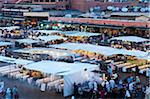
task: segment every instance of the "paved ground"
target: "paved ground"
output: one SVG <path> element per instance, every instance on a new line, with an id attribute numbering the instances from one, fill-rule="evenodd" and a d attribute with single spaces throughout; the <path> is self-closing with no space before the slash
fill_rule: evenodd
<path id="1" fill-rule="evenodd" d="M 58 94 L 56 96 L 55 92 L 48 92 L 50 91 L 45 92 L 41 92 L 36 86 L 30 85 L 25 82 L 24 82 L 17 80 L 12 79 L 5 77 L 0 77 L 0 79 L 4 80 L 5 84 L 5 88 L 9 87 L 11 88 L 15 85 L 17 85 L 20 97 L 19 99 L 64 99 L 63 96 Z"/>

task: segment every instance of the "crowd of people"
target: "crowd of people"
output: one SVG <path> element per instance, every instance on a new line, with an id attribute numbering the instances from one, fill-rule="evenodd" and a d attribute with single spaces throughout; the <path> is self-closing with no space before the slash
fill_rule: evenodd
<path id="1" fill-rule="evenodd" d="M 6 88 L 5 87 L 5 82 L 2 80 L 0 80 L 0 99 L 19 99 L 19 95 L 18 91 L 17 86 L 12 87 L 14 88 L 8 88 L 10 87 Z"/>
<path id="2" fill-rule="evenodd" d="M 120 78 L 118 73 L 115 73 L 111 68 L 110 70 L 111 66 L 110 64 L 107 68 L 107 73 L 106 70 L 103 77 L 103 75 L 96 77 L 95 76 L 91 79 L 81 84 L 81 83 L 76 84 L 75 82 L 73 86 L 74 90 L 74 93 L 72 97 L 72 99 L 74 99 L 80 97 L 89 98 L 90 96 L 90 99 L 111 99 L 143 99 L 145 96 L 146 89 L 148 89 L 148 85 L 143 85 L 141 81 L 141 80 L 138 75 L 131 74 L 124 79 Z"/>

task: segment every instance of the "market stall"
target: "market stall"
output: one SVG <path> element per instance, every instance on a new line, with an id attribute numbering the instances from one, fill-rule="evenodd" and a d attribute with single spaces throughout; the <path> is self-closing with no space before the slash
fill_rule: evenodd
<path id="1" fill-rule="evenodd" d="M 50 35 L 48 36 L 38 36 L 36 39 L 43 41 L 46 43 L 51 44 L 56 44 L 63 43 L 66 39 L 67 41 L 67 38 L 60 36 L 54 35 Z"/>
<path id="2" fill-rule="evenodd" d="M 9 27 L 0 27 L 1 30 L 6 30 L 10 31 L 15 29 L 19 29 L 21 27 L 17 26 L 11 26 Z"/>
<path id="3" fill-rule="evenodd" d="M 150 40 L 145 38 L 134 36 L 121 36 L 119 37 L 114 37 L 110 39 L 111 46 L 117 48 L 125 48 L 129 50 L 133 50 L 132 49 L 145 51 L 149 49 L 149 47 L 145 45 L 145 43 L 149 43 L 150 41 Z"/>
<path id="4" fill-rule="evenodd" d="M 5 55 L 6 54 L 6 50 L 12 47 L 13 47 L 14 44 L 10 42 L 2 42 L 1 40 L 0 45 L 0 54 Z"/>
<path id="5" fill-rule="evenodd" d="M 32 39 L 17 39 L 15 42 L 15 46 L 18 47 L 22 47 L 23 48 L 28 47 L 32 47 L 39 46 L 43 43 L 41 41 Z"/>
<path id="6" fill-rule="evenodd" d="M 43 35 L 50 35 L 54 33 L 61 33 L 63 31 L 53 30 L 33 30 L 34 33 L 39 33 Z"/>
<path id="7" fill-rule="evenodd" d="M 18 59 L 4 56 L 0 56 L 0 61 L 3 62 L 15 64 L 20 65 L 26 65 L 34 62 L 30 60 Z"/>
<path id="8" fill-rule="evenodd" d="M 0 37 L 5 38 L 22 38 L 23 34 L 20 32 L 23 32 L 19 29 L 21 28 L 17 26 L 13 26 L 11 27 L 0 27 Z"/>
<path id="9" fill-rule="evenodd" d="M 119 49 L 114 48 L 106 46 L 99 46 L 90 44 L 76 43 L 62 43 L 64 44 L 48 45 L 51 47 L 63 49 L 76 50 L 83 50 L 85 51 L 98 53 L 106 56 L 110 56 L 116 54 L 121 54 L 135 56 L 138 58 L 141 58 L 147 55 L 148 53 L 149 52 L 145 52 L 137 50 L 133 50 Z"/>
<path id="10" fill-rule="evenodd" d="M 13 45 L 14 44 L 10 42 L 6 42 L 0 41 L 0 47 L 9 47 Z"/>
<path id="11" fill-rule="evenodd" d="M 26 58 L 34 60 L 56 60 L 60 61 L 73 62 L 73 58 L 75 55 L 76 54 L 70 51 L 63 50 L 51 48 L 28 48 L 26 49 L 21 49 L 15 50 L 13 51 L 13 55 L 16 57 L 21 57 L 26 59 Z"/>
<path id="12" fill-rule="evenodd" d="M 53 77 L 57 76 L 61 76 L 63 80 L 63 93 L 64 97 L 71 95 L 72 95 L 73 91 L 73 84 L 76 83 L 82 83 L 88 80 L 92 79 L 92 73 L 89 71 L 98 70 L 98 66 L 96 65 L 87 64 L 83 63 L 66 63 L 62 62 L 48 61 L 40 61 L 42 62 L 38 62 L 24 66 L 26 69 L 40 71 L 41 73 L 45 73 L 50 74 L 55 76 Z M 56 82 L 54 81 L 51 81 L 47 82 L 42 82 L 48 85 L 46 86 L 51 86 L 52 82 Z M 84 70 L 86 69 L 87 71 Z"/>
<path id="13" fill-rule="evenodd" d="M 21 59 L 12 58 L 10 57 L 0 56 L 0 60 L 1 62 L 8 63 L 8 64 L 4 66 L 0 66 L 0 74 L 1 76 L 5 76 L 5 75 L 9 77 L 15 78 L 19 78 L 24 77 L 22 78 L 26 77 L 24 78 L 29 77 L 27 75 L 22 73 L 21 70 L 22 70 L 22 66 L 25 65 L 33 63 L 33 61 Z"/>
<path id="14" fill-rule="evenodd" d="M 99 33 L 93 33 L 87 32 L 73 31 L 64 31 L 59 33 L 54 33 L 52 34 L 60 35 L 66 37 L 67 37 L 69 42 L 78 42 L 93 43 L 99 43 L 101 39 L 101 34 Z"/>
<path id="15" fill-rule="evenodd" d="M 149 63 L 148 58 L 143 58 L 146 57 L 148 54 L 148 52 L 145 52 L 137 50 L 133 50 L 119 49 L 114 48 L 110 47 L 102 46 L 98 46 L 89 44 L 75 43 L 62 43 L 64 44 L 50 45 L 50 47 L 53 47 L 63 49 L 71 50 L 75 52 L 76 53 L 80 54 L 82 56 L 86 57 L 86 59 L 88 58 L 93 59 L 97 61 L 101 61 L 112 60 L 116 62 L 121 62 L 118 66 L 116 65 L 118 69 L 120 69 L 125 72 L 132 71 L 136 71 L 135 69 L 138 65 L 138 67 L 143 66 L 144 68 L 145 69 L 149 67 L 146 67 L 150 65 L 150 61 Z M 84 58 L 81 62 L 84 60 L 85 60 Z M 141 69 L 140 67 L 139 69 Z"/>

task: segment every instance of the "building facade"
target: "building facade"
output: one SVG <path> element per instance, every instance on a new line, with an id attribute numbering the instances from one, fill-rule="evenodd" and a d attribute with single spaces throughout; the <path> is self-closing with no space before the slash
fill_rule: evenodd
<path id="1" fill-rule="evenodd" d="M 43 5 L 44 8 L 49 8 L 59 10 L 63 10 L 70 9 L 69 4 L 69 0 L 32 0 L 32 4 L 39 4 Z"/>
<path id="2" fill-rule="evenodd" d="M 17 4 L 24 2 L 31 2 L 31 4 L 35 4 L 42 5 L 43 8 L 53 9 L 60 10 L 64 10 L 69 9 L 74 10 L 78 10 L 82 12 L 87 12 L 90 8 L 99 7 L 100 7 L 101 10 L 105 10 L 107 7 L 108 6 L 113 6 L 121 8 L 121 7 L 128 6 L 128 7 L 138 5 L 147 6 L 149 5 L 148 0 L 143 0 L 142 3 L 138 0 L 0 0 L 0 2 L 4 2 L 4 1 L 9 3 L 19 3 Z M 2 3 L 1 4 L 2 7 Z"/>

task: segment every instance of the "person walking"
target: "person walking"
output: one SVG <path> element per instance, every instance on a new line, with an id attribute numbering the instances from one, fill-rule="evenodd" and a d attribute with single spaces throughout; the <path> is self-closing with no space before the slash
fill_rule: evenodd
<path id="1" fill-rule="evenodd" d="M 12 90 L 13 95 L 13 99 L 19 99 L 18 91 L 17 86 L 14 86 Z"/>
<path id="2" fill-rule="evenodd" d="M 0 83 L 0 94 L 3 92 L 4 88 L 4 81 L 1 80 Z"/>
<path id="3" fill-rule="evenodd" d="M 115 81 L 112 79 L 109 81 L 111 89 L 115 88 Z"/>
<path id="4" fill-rule="evenodd" d="M 11 99 L 11 90 L 12 89 L 8 88 L 7 87 L 6 94 L 5 98 L 7 99 Z"/>

